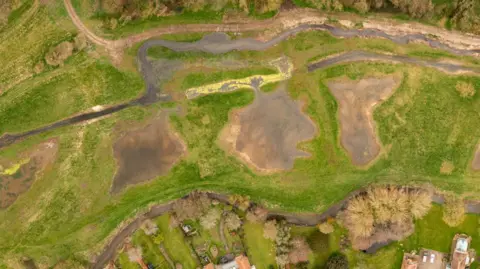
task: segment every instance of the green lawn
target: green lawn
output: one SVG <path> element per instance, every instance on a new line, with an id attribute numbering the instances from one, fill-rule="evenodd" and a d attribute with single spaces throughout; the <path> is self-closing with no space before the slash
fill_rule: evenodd
<path id="1" fill-rule="evenodd" d="M 338 226 L 333 233 L 327 235 L 320 232 L 317 227 L 309 227 L 293 226 L 291 229 L 291 233 L 293 238 L 298 236 L 305 238 L 310 247 L 312 251 L 309 260 L 309 268 L 323 268 L 329 256 L 333 253 L 339 250 L 339 243 L 340 235 L 346 232 L 341 229 Z"/>
<path id="2" fill-rule="evenodd" d="M 164 235 L 164 245 L 170 257 L 174 262 L 183 264 L 183 268 L 190 269 L 194 269 L 198 267 L 198 263 L 190 246 L 186 241 L 184 236 L 182 232 L 178 227 L 171 230 L 169 227 L 169 221 L 170 215 L 167 214 L 162 216 L 157 219 L 157 225 Z"/>
<path id="3" fill-rule="evenodd" d="M 136 74 L 119 71 L 106 59 L 91 57 L 96 53 L 93 48 L 88 48 L 80 53 L 76 53 L 65 61 L 64 65 L 59 67 L 52 67 L 45 64 L 44 57 L 48 50 L 62 41 L 73 39 L 76 31 L 65 12 L 62 1 L 45 4 L 34 4 L 29 0 L 22 5 L 17 13 L 11 13 L 16 19 L 11 19 L 9 25 L 4 31 L 0 31 L 0 102 L 0 135 L 6 132 L 12 133 L 30 130 L 59 120 L 68 117 L 97 105 L 109 105 L 133 99 L 141 93 L 144 87 L 142 79 Z M 41 62 L 45 65 L 43 72 L 35 73 L 34 67 Z"/>
<path id="4" fill-rule="evenodd" d="M 268 239 L 264 238 L 263 233 L 263 224 L 257 223 L 246 222 L 243 227 L 245 234 L 245 240 L 244 244 L 251 264 L 256 266 L 256 268 L 263 269 L 267 269 L 272 264 L 276 269 L 275 252 L 275 242 Z"/>
<path id="5" fill-rule="evenodd" d="M 119 71 L 110 64 L 104 61 L 95 61 L 82 54 L 73 57 L 62 69 L 49 71 L 19 84 L 5 92 L 0 100 L 0 134 L 7 132 L 13 133 L 30 130 L 59 120 L 68 117 L 97 105 L 110 105 L 133 99 L 143 91 L 143 82 L 135 75 Z"/>
<path id="6" fill-rule="evenodd" d="M 405 248 L 410 249 L 421 247 L 433 249 L 443 252 L 449 252 L 452 240 L 455 234 L 460 233 L 467 234 L 472 237 L 472 241 L 471 248 L 477 249 L 477 253 L 480 253 L 480 216 L 476 215 L 467 215 L 463 223 L 457 227 L 450 227 L 441 220 L 443 215 L 442 207 L 436 205 L 431 210 L 428 215 L 421 220 L 417 221 L 415 231 L 413 235 L 403 242 Z"/>
<path id="7" fill-rule="evenodd" d="M 133 242 L 136 247 L 140 247 L 142 251 L 142 255 L 143 259 L 146 264 L 150 263 L 158 268 L 167 268 L 170 266 L 160 251 L 159 246 L 154 243 L 152 237 L 145 234 L 143 230 L 138 230 L 134 235 Z"/>
<path id="8" fill-rule="evenodd" d="M 140 266 L 136 263 L 130 261 L 127 254 L 125 252 L 121 252 L 123 253 L 120 253 L 118 258 L 118 262 L 122 269 L 138 269 Z"/>

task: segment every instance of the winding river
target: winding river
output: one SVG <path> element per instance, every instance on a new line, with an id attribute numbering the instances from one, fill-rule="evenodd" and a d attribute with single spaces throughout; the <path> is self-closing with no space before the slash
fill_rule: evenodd
<path id="1" fill-rule="evenodd" d="M 399 36 L 392 35 L 373 29 L 346 29 L 326 24 L 305 24 L 285 31 L 268 41 L 264 42 L 251 38 L 244 38 L 231 40 L 228 35 L 221 33 L 215 33 L 204 36 L 201 40 L 194 42 L 180 42 L 165 40 L 146 40 L 138 50 L 137 57 L 139 68 L 145 82 L 146 88 L 144 93 L 141 97 L 125 103 L 112 106 L 100 111 L 83 113 L 60 121 L 25 132 L 13 134 L 3 134 L 0 138 L 0 149 L 31 136 L 58 128 L 90 120 L 111 114 L 135 105 L 147 105 L 161 101 L 168 100 L 168 97 L 162 96 L 161 91 L 156 85 L 156 76 L 153 70 L 152 62 L 148 58 L 148 49 L 154 47 L 161 46 L 177 52 L 200 51 L 215 54 L 220 54 L 236 50 L 241 51 L 247 50 L 260 51 L 265 50 L 285 40 L 291 36 L 302 31 L 313 30 L 327 31 L 336 37 L 345 38 L 361 37 L 370 38 L 382 38 L 390 40 L 398 44 L 406 44 L 412 42 L 423 42 L 434 48 L 441 49 L 456 55 L 469 56 L 476 56 L 480 55 L 480 49 L 467 50 L 455 48 L 422 34 L 411 34 Z M 327 59 L 308 66 L 310 72 L 320 68 L 324 68 L 345 62 L 373 60 L 379 60 L 421 65 L 435 68 L 448 72 L 466 72 L 479 74 L 480 72 L 477 68 L 468 67 L 458 64 L 441 62 L 429 60 L 422 60 L 406 56 L 393 56 L 360 51 L 351 51 L 336 57 Z M 211 25 L 201 31 L 214 30 L 212 26 L 220 27 L 216 25 Z M 100 38 L 92 39 L 93 43 Z"/>

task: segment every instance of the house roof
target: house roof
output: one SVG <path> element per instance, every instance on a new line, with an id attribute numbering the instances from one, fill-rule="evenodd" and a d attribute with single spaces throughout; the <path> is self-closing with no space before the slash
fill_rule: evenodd
<path id="1" fill-rule="evenodd" d="M 401 269 L 417 269 L 418 267 L 418 262 L 419 256 L 406 253 L 405 252 L 404 257 L 402 263 Z"/>
<path id="2" fill-rule="evenodd" d="M 455 252 L 453 255 L 451 264 L 451 268 L 454 269 L 465 269 L 466 267 L 468 255 L 467 253 Z"/>
<path id="3" fill-rule="evenodd" d="M 455 249 L 456 252 L 467 252 L 468 246 L 468 242 L 466 238 L 459 238 L 457 241 Z"/>
<path id="4" fill-rule="evenodd" d="M 213 263 L 210 263 L 206 265 L 202 268 L 207 269 L 215 269 L 215 267 Z"/>

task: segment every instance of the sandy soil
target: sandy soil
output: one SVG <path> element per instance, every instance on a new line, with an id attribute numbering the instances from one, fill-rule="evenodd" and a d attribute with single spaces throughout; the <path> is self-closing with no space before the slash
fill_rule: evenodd
<path id="1" fill-rule="evenodd" d="M 256 89 L 256 98 L 253 103 L 244 109 L 233 112 L 231 116 L 231 122 L 222 132 L 220 136 L 220 142 L 228 151 L 233 152 L 246 162 L 262 172 L 269 172 L 292 169 L 295 159 L 299 157 L 309 157 L 308 153 L 301 151 L 297 149 L 297 144 L 302 141 L 312 139 L 316 133 L 316 128 L 314 124 L 302 111 L 300 102 L 295 101 L 291 99 L 286 91 L 286 84 L 282 82 L 277 90 L 272 93 L 265 94 Z"/>
<path id="2" fill-rule="evenodd" d="M 144 182 L 153 179 L 158 176 L 166 174 L 174 164 L 178 161 L 185 151 L 185 147 L 179 138 L 169 130 L 167 114 L 163 114 L 151 121 L 146 127 L 128 132 L 116 141 L 114 148 L 114 154 L 118 165 L 118 169 L 112 185 L 111 192 L 116 193 L 128 185 Z"/>
<path id="3" fill-rule="evenodd" d="M 477 150 L 476 150 L 472 164 L 472 169 L 478 171 L 480 170 L 480 143 L 477 147 Z"/>
<path id="4" fill-rule="evenodd" d="M 361 166 L 366 165 L 370 162 L 375 159 L 380 152 L 381 146 L 376 133 L 375 123 L 372 115 L 375 105 L 380 103 L 389 98 L 396 88 L 400 85 L 401 79 L 394 76 L 388 76 L 380 78 L 367 78 L 356 81 L 353 81 L 345 78 L 328 81 L 327 84 L 330 90 L 339 104 L 339 110 L 338 115 L 341 129 L 340 133 L 341 143 L 350 155 L 353 164 Z"/>
<path id="5" fill-rule="evenodd" d="M 15 174 L 11 175 L 0 175 L 0 209 L 10 207 L 21 194 L 26 192 L 30 188 L 34 181 L 37 174 L 42 171 L 50 164 L 54 162 L 58 148 L 57 140 L 51 139 L 40 144 L 30 153 L 24 155 L 29 157 L 29 161 L 21 166 Z"/>

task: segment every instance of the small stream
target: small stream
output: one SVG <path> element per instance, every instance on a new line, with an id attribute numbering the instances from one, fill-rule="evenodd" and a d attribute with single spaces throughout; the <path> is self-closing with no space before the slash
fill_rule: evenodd
<path id="1" fill-rule="evenodd" d="M 232 40 L 225 33 L 215 33 L 204 36 L 201 40 L 194 42 L 180 42 L 165 40 L 148 40 L 140 47 L 137 56 L 140 70 L 146 85 L 145 93 L 140 97 L 129 102 L 112 106 L 101 111 L 85 113 L 25 132 L 13 134 L 3 134 L 0 138 L 0 148 L 5 147 L 31 136 L 58 128 L 90 120 L 111 114 L 135 105 L 148 105 L 156 102 L 168 100 L 168 97 L 162 96 L 161 91 L 157 86 L 157 78 L 153 69 L 152 62 L 148 60 L 148 49 L 157 46 L 162 46 L 177 52 L 200 51 L 215 54 L 220 54 L 235 50 L 241 51 L 246 50 L 260 51 L 265 50 L 285 40 L 296 33 L 309 30 L 329 31 L 333 36 L 344 38 L 362 37 L 369 38 L 382 38 L 390 40 L 398 44 L 404 44 L 421 41 L 434 48 L 441 49 L 457 55 L 479 56 L 480 49 L 472 50 L 465 50 L 453 48 L 439 41 L 422 34 L 412 34 L 400 36 L 390 35 L 375 29 L 345 29 L 325 24 L 305 24 L 285 31 L 265 43 L 252 38 L 244 38 Z M 382 60 L 387 60 L 405 63 L 416 64 L 435 68 L 449 72 L 459 72 L 464 71 L 468 72 L 479 73 L 478 69 L 471 68 L 451 63 L 444 63 L 426 60 L 422 60 L 405 56 L 396 56 L 376 54 L 358 51 L 344 53 L 338 57 L 325 60 L 308 66 L 310 71 L 349 61 L 359 61 L 371 59 Z"/>

